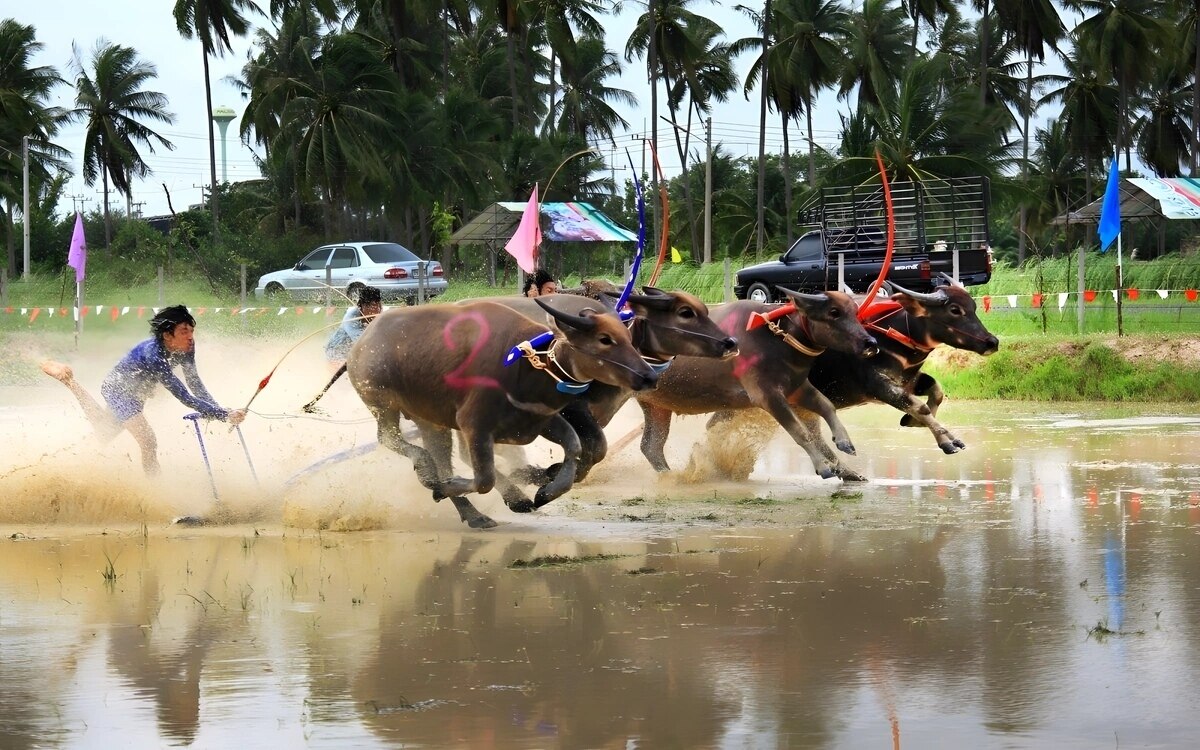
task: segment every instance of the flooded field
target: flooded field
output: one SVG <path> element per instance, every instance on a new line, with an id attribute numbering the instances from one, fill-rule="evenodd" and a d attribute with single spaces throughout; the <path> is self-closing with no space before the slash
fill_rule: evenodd
<path id="1" fill-rule="evenodd" d="M 154 482 L 143 478 L 127 435 L 109 446 L 96 445 L 56 390 L 3 396 L 0 423 L 10 441 L 0 482 L 0 747 L 629 748 L 932 747 L 1186 747 L 1200 731 L 1194 707 L 1200 684 L 1200 408 L 949 403 L 940 414 L 970 448 L 945 457 L 926 431 L 898 428 L 896 412 L 869 407 L 843 413 L 860 455 L 847 460 L 872 481 L 851 485 L 816 479 L 802 453 L 778 434 L 763 448 L 726 437 L 686 468 L 705 423 L 699 418 L 677 421 L 667 455 L 679 472 L 659 479 L 644 462 L 634 439 L 582 486 L 540 513 L 518 517 L 491 494 L 477 504 L 503 524 L 492 531 L 471 532 L 415 482 L 406 459 L 372 452 L 305 474 L 305 467 L 374 439 L 351 394 L 335 392 L 325 420 L 270 419 L 270 397 L 244 428 L 258 483 L 235 436 L 214 425 L 204 435 L 214 469 L 211 486 L 194 435 L 167 398 L 151 404 L 166 472 Z M 750 477 L 733 482 L 704 475 L 721 450 L 741 459 Z M 200 529 L 171 525 L 172 517 L 190 512 L 216 521 Z M 639 422 L 626 410 L 609 433 L 615 443 Z"/>

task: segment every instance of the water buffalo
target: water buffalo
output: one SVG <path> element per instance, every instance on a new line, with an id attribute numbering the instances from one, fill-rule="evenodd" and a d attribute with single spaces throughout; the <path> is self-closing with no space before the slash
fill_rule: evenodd
<path id="1" fill-rule="evenodd" d="M 475 529 L 494 526 L 496 522 L 480 513 L 462 494 L 490 492 L 495 483 L 494 444 L 526 444 L 543 435 L 564 448 L 563 467 L 551 482 L 539 489 L 532 506 L 537 508 L 568 490 L 574 480 L 581 447 L 575 432 L 559 412 L 594 380 L 638 391 L 654 387 L 659 376 L 634 349 L 629 331 L 616 315 L 603 311 L 599 303 L 576 314 L 562 312 L 540 299 L 534 301 L 556 324 L 540 352 L 528 343 L 547 333 L 546 327 L 507 307 L 487 301 L 461 306 L 437 305 L 392 309 L 377 318 L 352 347 L 346 369 L 358 394 L 378 421 L 379 443 L 413 460 L 420 483 L 433 491 L 435 499 L 451 497 L 462 520 Z M 462 432 L 475 477 L 446 479 L 450 466 L 439 466 L 434 456 L 449 456 L 450 429 Z M 398 424 L 402 414 L 416 423 L 425 449 L 405 440 Z M 517 346 L 525 344 L 525 354 L 506 366 Z"/>
<path id="2" fill-rule="evenodd" d="M 818 444 L 823 443 L 819 432 L 811 430 L 797 418 L 790 401 L 824 417 L 832 429 L 834 442 L 841 451 L 852 454 L 854 447 L 832 404 L 808 383 L 808 372 L 815 358 L 826 349 L 838 349 L 854 356 L 871 356 L 879 350 L 877 342 L 856 319 L 858 305 L 848 294 L 832 291 L 816 294 L 802 294 L 783 290 L 798 308 L 775 323 L 739 334 L 740 356 L 730 362 L 681 356 L 662 376 L 655 392 L 636 395 L 646 420 L 641 449 L 656 471 L 669 470 L 663 451 L 673 414 L 695 414 L 757 407 L 769 412 L 809 455 L 818 474 L 826 478 L 838 472 L 837 459 L 829 460 Z M 751 316 L 774 309 L 773 305 L 742 301 L 716 308 L 712 317 L 726 331 L 744 331 Z"/>
<path id="3" fill-rule="evenodd" d="M 987 356 L 999 350 L 999 340 L 986 329 L 976 313 L 976 303 L 963 287 L 955 285 L 941 287 L 931 293 L 917 293 L 890 283 L 893 293 L 887 302 L 876 301 L 869 310 L 864 324 L 880 343 L 880 354 L 866 361 L 831 349 L 818 357 L 809 374 L 809 381 L 839 409 L 871 402 L 888 404 L 905 413 L 900 424 L 907 426 L 924 426 L 931 431 L 939 447 L 947 454 L 953 454 L 966 446 L 934 418 L 945 394 L 934 378 L 920 371 L 929 354 L 938 346 L 943 344 Z M 817 422 L 814 415 L 803 415 L 803 420 L 810 424 Z M 918 396 L 928 396 L 928 403 L 923 403 Z"/>
<path id="4" fill-rule="evenodd" d="M 737 356 L 738 350 L 737 339 L 723 331 L 710 317 L 708 308 L 698 297 L 683 291 L 666 292 L 652 287 L 643 287 L 643 295 L 629 295 L 628 302 L 635 316 L 628 323 L 634 346 L 652 367 L 660 372 L 666 369 L 676 356 L 722 359 Z M 633 394 L 630 389 L 598 383 L 562 410 L 563 415 L 579 435 L 583 448 L 576 479 L 580 479 L 607 454 L 607 440 L 602 429 Z M 496 301 L 531 316 L 536 312 L 532 299 L 514 297 Z M 587 300 L 572 301 L 566 294 L 549 298 L 558 309 L 577 313 Z M 521 472 L 533 481 L 544 481 L 545 472 L 533 470 Z M 549 471 L 552 475 L 557 467 L 551 467 Z"/>

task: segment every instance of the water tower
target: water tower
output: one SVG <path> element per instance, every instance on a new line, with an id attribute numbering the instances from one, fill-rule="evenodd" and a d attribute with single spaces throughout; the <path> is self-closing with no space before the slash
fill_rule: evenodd
<path id="1" fill-rule="evenodd" d="M 227 155 L 226 146 L 226 135 L 228 126 L 232 120 L 236 118 L 236 113 L 231 109 L 225 106 L 220 106 L 213 111 L 212 119 L 217 125 L 220 131 L 221 141 L 221 182 L 228 182 L 226 162 Z"/>

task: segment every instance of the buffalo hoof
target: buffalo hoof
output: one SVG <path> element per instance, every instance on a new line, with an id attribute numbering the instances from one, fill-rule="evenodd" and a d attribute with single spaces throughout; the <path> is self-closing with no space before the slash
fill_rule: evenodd
<path id="1" fill-rule="evenodd" d="M 835 442 L 836 447 L 842 452 L 849 455 L 857 455 L 853 444 L 847 440 L 845 441 L 839 441 Z"/>
<path id="2" fill-rule="evenodd" d="M 435 488 L 432 492 L 432 497 L 435 502 L 441 502 L 439 501 L 446 498 L 450 496 L 446 494 L 439 488 Z"/>
<path id="3" fill-rule="evenodd" d="M 962 440 L 954 439 L 953 442 L 954 445 L 961 450 L 966 448 L 966 444 Z"/>
<path id="4" fill-rule="evenodd" d="M 905 427 L 917 427 L 921 426 L 914 420 L 912 416 L 907 414 L 901 417 L 900 426 Z"/>
<path id="5" fill-rule="evenodd" d="M 521 506 L 531 504 L 531 501 L 517 488 L 515 486 L 504 489 L 501 494 L 506 506 L 512 508 L 516 506 Z"/>
<path id="6" fill-rule="evenodd" d="M 950 455 L 959 452 L 964 446 L 959 441 L 954 442 L 939 444 L 939 446 L 945 454 Z"/>
<path id="7" fill-rule="evenodd" d="M 839 467 L 836 471 L 836 476 L 846 482 L 853 482 L 858 483 L 863 482 L 867 482 L 868 478 L 854 470 L 844 467 Z"/>
<path id="8" fill-rule="evenodd" d="M 512 511 L 518 513 L 528 513 L 535 510 L 535 504 L 527 498 L 521 498 L 518 500 L 513 502 L 505 501 L 508 508 Z"/>
<path id="9" fill-rule="evenodd" d="M 820 468 L 817 472 L 822 479 L 827 479 L 837 476 L 836 471 L 832 468 L 827 466 Z"/>
<path id="10" fill-rule="evenodd" d="M 498 524 L 496 521 L 485 515 L 480 514 L 474 517 L 463 519 L 471 529 L 488 529 L 495 528 Z"/>

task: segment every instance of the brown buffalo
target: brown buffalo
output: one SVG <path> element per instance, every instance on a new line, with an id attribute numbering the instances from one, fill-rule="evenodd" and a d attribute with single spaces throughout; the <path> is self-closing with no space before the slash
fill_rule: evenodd
<path id="1" fill-rule="evenodd" d="M 494 444 L 526 444 L 543 435 L 564 448 L 563 470 L 539 490 L 532 505 L 537 508 L 561 495 L 572 486 L 581 449 L 578 437 L 559 412 L 575 397 L 571 394 L 594 380 L 638 391 L 654 387 L 659 375 L 635 351 L 628 329 L 617 316 L 602 310 L 598 304 L 577 314 L 563 313 L 539 299 L 535 303 L 554 318 L 553 336 L 541 353 L 504 365 L 514 347 L 544 334 L 548 328 L 508 308 L 488 301 L 462 306 L 435 305 L 392 309 L 375 319 L 352 348 L 346 367 L 353 385 L 378 422 L 379 443 L 411 459 L 422 484 L 434 491 L 434 498 L 451 497 L 463 521 L 476 528 L 495 526 L 495 522 L 480 513 L 462 494 L 489 492 L 495 484 Z M 449 437 L 451 428 L 462 432 L 474 473 L 474 478 L 448 477 L 449 465 L 439 466 L 435 456 L 450 456 Z M 405 440 L 398 425 L 402 415 L 417 423 L 425 449 Z"/>
<path id="2" fill-rule="evenodd" d="M 999 350 L 999 341 L 978 318 L 975 302 L 963 287 L 955 285 L 942 287 L 931 293 L 917 293 L 891 283 L 893 294 L 888 302 L 873 304 L 864 323 L 880 343 L 880 355 L 866 360 L 830 350 L 818 357 L 809 375 L 809 381 L 839 409 L 871 402 L 888 404 L 905 413 L 900 424 L 907 426 L 923 426 L 930 430 L 941 449 L 949 455 L 966 446 L 936 420 L 934 416 L 945 395 L 934 378 L 921 372 L 922 365 L 933 350 L 943 344 L 987 356 Z M 810 425 L 816 422 L 816 416 L 806 415 L 802 418 Z M 923 403 L 918 396 L 928 396 L 928 403 Z"/>
<path id="3" fill-rule="evenodd" d="M 823 417 L 831 427 L 837 448 L 852 455 L 854 447 L 832 404 L 808 383 L 808 372 L 815 358 L 826 349 L 837 349 L 855 356 L 871 356 L 879 349 L 876 341 L 856 319 L 858 306 L 849 295 L 833 291 L 817 294 L 801 294 L 784 290 L 798 308 L 775 324 L 744 331 L 752 315 L 773 310 L 776 306 L 744 301 L 718 307 L 712 317 L 726 331 L 739 333 L 740 356 L 728 362 L 680 356 L 663 375 L 655 392 L 637 395 L 646 420 L 641 450 L 657 471 L 669 470 L 663 451 L 673 414 L 699 414 L 719 411 L 758 408 L 768 411 L 809 455 L 818 474 L 826 478 L 838 472 L 837 460 L 827 460 L 819 432 L 808 429 L 795 415 L 791 401 Z"/>

